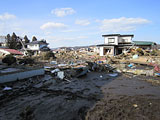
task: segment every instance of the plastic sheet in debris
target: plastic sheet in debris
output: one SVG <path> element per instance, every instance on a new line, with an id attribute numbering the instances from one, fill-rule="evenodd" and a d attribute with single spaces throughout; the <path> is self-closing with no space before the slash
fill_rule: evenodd
<path id="1" fill-rule="evenodd" d="M 98 63 L 103 63 L 103 61 L 98 61 Z"/>
<path id="2" fill-rule="evenodd" d="M 101 76 L 100 74 L 100 78 L 103 78 L 102 74 Z"/>
<path id="3" fill-rule="evenodd" d="M 10 87 L 5 87 L 3 90 L 5 91 L 12 90 L 12 88 Z"/>
<path id="4" fill-rule="evenodd" d="M 51 61 L 50 64 L 57 64 L 57 61 Z"/>
<path id="5" fill-rule="evenodd" d="M 67 66 L 67 64 L 58 64 L 58 67 L 63 67 Z"/>
<path id="6" fill-rule="evenodd" d="M 156 72 L 160 72 L 160 68 L 159 65 L 155 65 L 154 69 Z"/>
<path id="7" fill-rule="evenodd" d="M 85 65 L 78 65 L 76 66 L 72 67 L 74 68 L 85 68 L 87 66 Z"/>
<path id="8" fill-rule="evenodd" d="M 134 59 L 138 59 L 139 56 L 136 54 L 135 56 L 134 54 L 132 58 Z"/>
<path id="9" fill-rule="evenodd" d="M 51 73 L 55 73 L 61 71 L 59 69 L 55 69 L 51 71 Z"/>
<path id="10" fill-rule="evenodd" d="M 155 76 L 160 77 L 160 73 L 155 73 Z"/>
<path id="11" fill-rule="evenodd" d="M 131 67 L 129 68 L 133 67 L 133 64 L 129 64 L 128 67 Z"/>
<path id="12" fill-rule="evenodd" d="M 111 74 L 107 74 L 111 77 L 115 77 L 118 76 L 118 73 L 113 73 Z"/>
<path id="13" fill-rule="evenodd" d="M 59 71 L 57 75 L 59 77 L 57 78 L 64 79 L 65 75 L 64 77 L 64 72 L 63 71 Z"/>
<path id="14" fill-rule="evenodd" d="M 44 66 L 44 69 L 50 69 L 52 68 L 48 66 Z"/>

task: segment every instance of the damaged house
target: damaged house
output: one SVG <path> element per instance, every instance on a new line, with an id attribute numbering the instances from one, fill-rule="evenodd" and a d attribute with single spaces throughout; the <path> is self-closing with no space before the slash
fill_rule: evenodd
<path id="1" fill-rule="evenodd" d="M 142 48 L 145 49 L 151 49 L 156 48 L 156 43 L 147 41 L 132 41 L 132 40 L 134 36 L 135 35 L 130 34 L 130 35 L 112 34 L 107 34 L 109 35 L 102 35 L 103 38 L 104 36 L 104 44 L 97 45 L 98 48 L 99 46 L 99 52 L 100 56 L 108 55 L 111 56 L 119 55 L 120 54 L 131 48 L 136 47 Z"/>
<path id="2" fill-rule="evenodd" d="M 29 43 L 26 44 L 27 46 L 26 50 L 31 52 L 34 54 L 32 55 L 37 55 L 42 51 L 49 51 L 50 50 L 48 46 L 48 43 L 46 41 L 40 40 L 42 41 L 33 41 Z"/>
<path id="3" fill-rule="evenodd" d="M 131 47 L 132 45 L 132 37 L 133 39 L 134 35 L 127 35 L 113 34 L 109 34 L 107 35 L 102 35 L 103 38 L 104 36 L 104 44 L 97 45 L 99 48 L 100 46 L 100 56 L 109 55 L 113 56 L 116 55 L 120 54 L 124 51 Z"/>

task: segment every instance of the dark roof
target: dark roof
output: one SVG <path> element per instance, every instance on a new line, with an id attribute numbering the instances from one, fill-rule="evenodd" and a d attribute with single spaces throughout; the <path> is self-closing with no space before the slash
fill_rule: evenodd
<path id="1" fill-rule="evenodd" d="M 113 36 L 120 36 L 120 34 L 109 34 L 105 35 L 102 35 L 102 37 Z"/>
<path id="2" fill-rule="evenodd" d="M 136 45 L 156 45 L 156 43 L 155 42 L 147 41 L 134 41 L 132 42 Z"/>
<path id="3" fill-rule="evenodd" d="M 108 34 L 106 35 L 102 35 L 102 37 L 115 36 L 125 37 L 129 36 L 134 37 L 134 36 L 135 35 L 131 34 L 126 35 L 128 34 L 125 35 L 115 34 Z"/>
<path id="4" fill-rule="evenodd" d="M 118 46 L 114 44 L 100 44 L 96 46 L 99 46 L 97 47 L 104 46 Z"/>
<path id="5" fill-rule="evenodd" d="M 126 35 L 120 35 L 121 37 L 125 37 L 129 36 L 134 37 L 134 35 L 133 34 L 130 34 Z"/>
<path id="6" fill-rule="evenodd" d="M 37 44 L 44 44 L 48 45 L 48 43 L 46 43 L 43 41 L 33 41 L 31 42 L 26 44 L 26 45 Z"/>
<path id="7" fill-rule="evenodd" d="M 50 51 L 50 48 L 46 46 L 45 46 L 41 48 L 40 47 L 40 51 Z"/>

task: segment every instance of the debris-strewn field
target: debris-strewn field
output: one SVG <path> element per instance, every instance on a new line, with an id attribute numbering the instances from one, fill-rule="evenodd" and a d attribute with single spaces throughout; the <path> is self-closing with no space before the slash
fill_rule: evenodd
<path id="1" fill-rule="evenodd" d="M 135 58 L 130 54 L 126 56 L 124 55 L 113 57 L 100 57 L 94 54 L 79 53 L 79 54 L 72 52 L 64 52 L 55 54 L 56 59 L 48 61 L 35 61 L 27 64 L 28 59 L 20 60 L 23 62 L 17 65 L 7 66 L 7 69 L 22 68 L 35 67 L 34 63 L 38 66 L 44 66 L 45 74 L 41 76 L 37 76 L 8 83 L 0 83 L 0 120 L 119 120 L 135 120 L 139 119 L 150 120 L 159 120 L 160 116 L 160 77 L 159 56 L 139 56 Z M 6 72 L 5 64 L 1 69 L 1 71 Z"/>
<path id="2" fill-rule="evenodd" d="M 105 99 L 96 104 L 96 106 L 87 113 L 86 120 L 122 120 L 120 119 L 133 120 L 141 119 L 148 120 L 158 120 L 160 117 L 160 111 L 159 113 L 160 108 L 159 103 L 159 99 L 152 99 L 147 97 L 149 96 L 145 96 L 141 95 L 142 96 L 122 96 L 116 99 L 109 99 L 111 100 Z"/>
<path id="3" fill-rule="evenodd" d="M 30 79 L 26 81 L 20 81 L 1 85 L 1 89 L 4 85 L 12 87 L 12 89 L 7 91 L 0 91 L 0 119 L 5 120 L 43 120 L 85 120 L 120 119 L 139 119 L 154 120 L 158 120 L 160 116 L 160 103 L 159 105 L 160 97 L 160 86 L 154 86 L 151 84 L 144 81 L 150 78 L 143 76 L 124 75 L 120 75 L 117 77 L 112 77 L 104 72 L 91 72 L 86 76 L 82 78 L 74 78 L 69 82 L 60 80 L 58 81 L 52 79 L 47 75 L 44 77 L 35 77 Z"/>

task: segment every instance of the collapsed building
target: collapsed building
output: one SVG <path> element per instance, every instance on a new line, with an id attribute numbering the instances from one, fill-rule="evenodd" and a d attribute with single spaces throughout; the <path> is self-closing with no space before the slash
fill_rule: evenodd
<path id="1" fill-rule="evenodd" d="M 0 56 L 4 56 L 9 54 L 14 55 L 24 55 L 19 51 L 14 49 L 0 48 Z"/>

